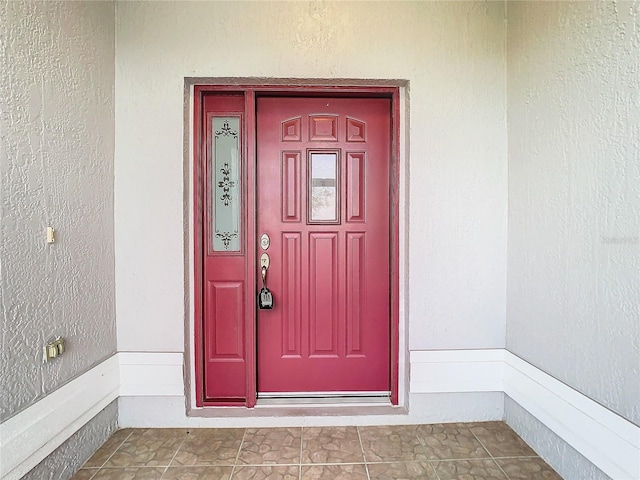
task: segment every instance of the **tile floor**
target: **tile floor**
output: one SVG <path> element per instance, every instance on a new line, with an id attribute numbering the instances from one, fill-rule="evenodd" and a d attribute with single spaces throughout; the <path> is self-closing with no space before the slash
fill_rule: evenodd
<path id="1" fill-rule="evenodd" d="M 500 422 L 428 425 L 337 427 L 204 429 L 126 429 L 117 431 L 86 463 L 71 480 L 305 480 L 390 480 L 413 479 L 442 480 L 562 480 L 559 476 L 505 424 Z"/>

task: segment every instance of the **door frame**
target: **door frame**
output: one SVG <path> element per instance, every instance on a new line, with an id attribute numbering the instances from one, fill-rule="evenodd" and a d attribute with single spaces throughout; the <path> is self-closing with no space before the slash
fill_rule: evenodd
<path id="1" fill-rule="evenodd" d="M 396 407 L 399 403 L 400 331 L 400 194 L 401 144 L 400 90 L 407 83 L 386 81 L 370 82 L 361 85 L 332 81 L 325 84 L 286 80 L 281 83 L 268 84 L 247 82 L 231 83 L 197 82 L 192 79 L 185 79 L 185 96 L 189 99 L 191 136 L 185 128 L 185 142 L 189 143 L 190 176 L 186 189 L 193 188 L 190 198 L 189 218 L 193 223 L 185 234 L 194 233 L 187 245 L 191 245 L 187 256 L 192 262 L 192 275 L 187 274 L 193 281 L 193 317 L 187 320 L 193 324 L 187 326 L 185 363 L 189 366 L 188 372 L 196 376 L 184 386 L 195 407 L 234 406 L 255 407 L 257 398 L 256 331 L 256 311 L 254 293 L 257 277 L 256 269 L 257 249 L 252 247 L 257 245 L 256 216 L 256 99 L 261 96 L 288 96 L 382 97 L 391 99 L 391 109 L 390 226 L 390 376 L 391 404 Z M 245 158 L 243 176 L 243 207 L 245 218 L 246 271 L 245 322 L 246 384 L 246 400 L 242 403 L 232 402 L 208 401 L 204 398 L 203 271 L 204 198 L 206 193 L 202 172 L 206 159 L 202 115 L 205 94 L 244 94 L 245 114 L 243 152 Z M 408 390 L 408 372 L 404 373 L 405 386 Z M 188 413 L 192 410 L 187 406 Z"/>

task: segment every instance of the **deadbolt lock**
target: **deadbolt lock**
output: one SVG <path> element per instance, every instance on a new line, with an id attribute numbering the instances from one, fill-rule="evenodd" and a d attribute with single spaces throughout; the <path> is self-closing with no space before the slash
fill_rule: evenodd
<path id="1" fill-rule="evenodd" d="M 270 238 L 268 234 L 264 233 L 263 233 L 260 238 L 260 245 L 263 250 L 267 250 L 269 248 L 270 244 Z"/>

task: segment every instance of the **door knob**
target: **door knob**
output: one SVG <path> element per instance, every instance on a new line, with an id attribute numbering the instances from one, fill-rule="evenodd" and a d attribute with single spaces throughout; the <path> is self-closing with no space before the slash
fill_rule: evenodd
<path id="1" fill-rule="evenodd" d="M 267 272 L 269 267 L 270 261 L 269 255 L 267 253 L 263 253 L 260 258 L 260 267 L 262 279 L 262 287 L 258 295 L 258 307 L 261 309 L 273 309 L 273 296 L 267 287 Z"/>

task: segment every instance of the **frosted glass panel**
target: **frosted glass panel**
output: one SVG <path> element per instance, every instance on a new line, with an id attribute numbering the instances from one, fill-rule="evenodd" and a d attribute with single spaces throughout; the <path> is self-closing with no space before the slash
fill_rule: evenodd
<path id="1" fill-rule="evenodd" d="M 213 159 L 212 186 L 211 190 L 213 197 L 211 204 L 214 210 L 213 215 L 213 251 L 232 252 L 240 251 L 240 222 L 239 217 L 240 213 L 239 138 L 239 117 L 214 117 L 212 121 L 213 139 Z"/>
<path id="2" fill-rule="evenodd" d="M 309 218 L 309 222 L 330 223 L 334 223 L 338 221 L 338 208 L 339 204 L 338 191 L 338 176 L 337 163 L 338 155 L 335 153 L 316 153 L 314 152 L 310 154 L 309 195 L 309 203 L 310 207 Z"/>

